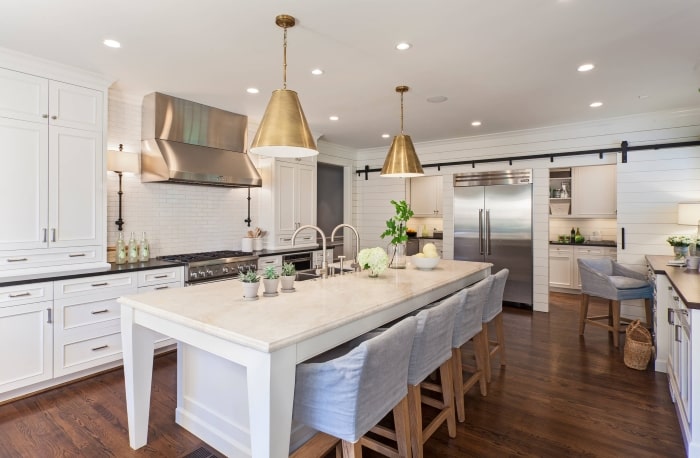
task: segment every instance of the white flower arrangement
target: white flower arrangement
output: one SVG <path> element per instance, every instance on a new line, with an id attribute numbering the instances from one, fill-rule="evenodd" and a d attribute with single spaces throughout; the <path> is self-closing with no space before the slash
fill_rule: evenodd
<path id="1" fill-rule="evenodd" d="M 667 237 L 667 241 L 671 246 L 678 247 L 687 247 L 696 242 L 691 237 L 684 235 L 675 235 Z"/>
<path id="2" fill-rule="evenodd" d="M 362 267 L 364 269 L 369 269 L 372 273 L 377 274 L 381 273 L 387 268 L 389 260 L 386 251 L 378 246 L 373 248 L 367 248 L 360 251 L 358 255 L 358 262 Z"/>

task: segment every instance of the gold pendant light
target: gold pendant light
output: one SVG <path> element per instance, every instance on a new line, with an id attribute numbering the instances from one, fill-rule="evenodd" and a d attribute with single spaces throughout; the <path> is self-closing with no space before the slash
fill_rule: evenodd
<path id="1" fill-rule="evenodd" d="M 287 89 L 287 74 L 287 29 L 295 26 L 295 18 L 288 15 L 278 15 L 276 19 L 276 24 L 284 29 L 284 45 L 283 88 L 273 91 L 272 95 L 250 148 L 250 152 L 264 156 L 279 157 L 302 157 L 318 155 L 318 151 L 296 92 Z"/>
<path id="2" fill-rule="evenodd" d="M 424 173 L 410 136 L 403 134 L 403 93 L 410 89 L 406 86 L 397 86 L 395 91 L 401 93 L 401 134 L 394 137 L 393 141 L 382 168 L 380 175 L 387 177 L 412 177 L 423 176 Z"/>

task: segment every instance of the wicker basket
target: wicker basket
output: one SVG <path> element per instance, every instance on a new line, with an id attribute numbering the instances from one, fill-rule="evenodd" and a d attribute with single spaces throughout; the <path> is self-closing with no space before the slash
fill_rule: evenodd
<path id="1" fill-rule="evenodd" d="M 624 352 L 624 362 L 627 367 L 638 370 L 645 370 L 653 352 L 653 347 L 651 334 L 646 328 L 641 325 L 640 320 L 636 320 L 629 324 L 626 330 L 626 338 Z"/>

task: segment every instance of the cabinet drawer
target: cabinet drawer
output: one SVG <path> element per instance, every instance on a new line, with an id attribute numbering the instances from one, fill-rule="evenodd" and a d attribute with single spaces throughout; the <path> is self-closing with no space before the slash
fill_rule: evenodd
<path id="1" fill-rule="evenodd" d="M 569 256 L 573 255 L 573 247 L 569 246 L 550 246 L 550 247 L 549 251 L 550 255 L 569 255 Z"/>
<path id="2" fill-rule="evenodd" d="M 42 283 L 33 283 L 22 285 L 4 287 L 0 288 L 0 307 L 11 306 L 37 302 L 53 299 L 53 286 L 52 282 L 44 282 Z"/>
<path id="3" fill-rule="evenodd" d="M 120 304 L 114 299 L 106 299 L 67 305 L 61 304 L 61 301 L 57 301 L 56 308 L 56 323 L 63 330 L 67 330 L 77 328 L 83 326 L 120 319 Z"/>
<path id="4" fill-rule="evenodd" d="M 179 266 L 175 267 L 154 270 L 138 271 L 138 286 L 140 287 L 165 283 L 176 282 L 181 282 L 183 275 L 183 267 Z"/>
<path id="5" fill-rule="evenodd" d="M 138 293 L 142 293 L 166 289 L 170 289 L 183 287 L 182 282 L 169 282 L 171 283 L 166 283 L 154 285 L 142 286 L 138 287 Z"/>
<path id="6" fill-rule="evenodd" d="M 123 274 L 118 274 L 88 277 L 54 282 L 54 297 L 57 299 L 97 293 L 101 294 L 105 298 L 115 298 L 125 294 L 129 294 L 136 291 L 136 279 L 134 273 L 127 273 Z"/>
<path id="7" fill-rule="evenodd" d="M 575 247 L 575 253 L 577 257 L 586 256 L 604 256 L 607 254 L 604 247 L 598 247 L 592 246 L 594 247 Z"/>
<path id="8" fill-rule="evenodd" d="M 97 366 L 103 364 L 121 359 L 122 355 L 122 345 L 119 327 L 117 326 L 110 333 L 94 337 L 63 344 L 62 346 L 56 349 L 56 356 L 54 372 L 56 376 L 64 375 Z"/>
<path id="9" fill-rule="evenodd" d="M 7 251 L 0 253 L 0 271 L 5 270 L 26 269 L 62 265 L 69 265 L 98 262 L 98 249 L 93 247 L 82 247 L 79 249 L 69 249 L 53 250 L 47 253 L 46 250 L 40 251 L 10 252 Z"/>
<path id="10" fill-rule="evenodd" d="M 258 259 L 258 269 L 263 270 L 264 268 L 269 266 L 280 267 L 282 266 L 282 256 L 280 255 L 278 256 L 272 256 L 262 257 Z"/>

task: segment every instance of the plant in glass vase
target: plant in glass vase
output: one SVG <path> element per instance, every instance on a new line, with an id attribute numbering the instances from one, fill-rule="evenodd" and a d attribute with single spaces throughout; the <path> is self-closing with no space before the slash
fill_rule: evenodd
<path id="1" fill-rule="evenodd" d="M 688 256 L 689 246 L 695 241 L 691 237 L 683 235 L 672 235 L 667 238 L 667 242 L 674 248 L 674 254 L 676 259 L 683 259 Z"/>
<path id="2" fill-rule="evenodd" d="M 407 222 L 414 214 L 405 200 L 398 202 L 391 200 L 391 204 L 395 207 L 396 214 L 388 220 L 386 222 L 387 229 L 380 235 L 381 238 L 392 237 L 388 248 L 390 261 L 388 267 L 395 268 L 406 268 L 406 243 L 408 239 L 407 232 Z"/>

